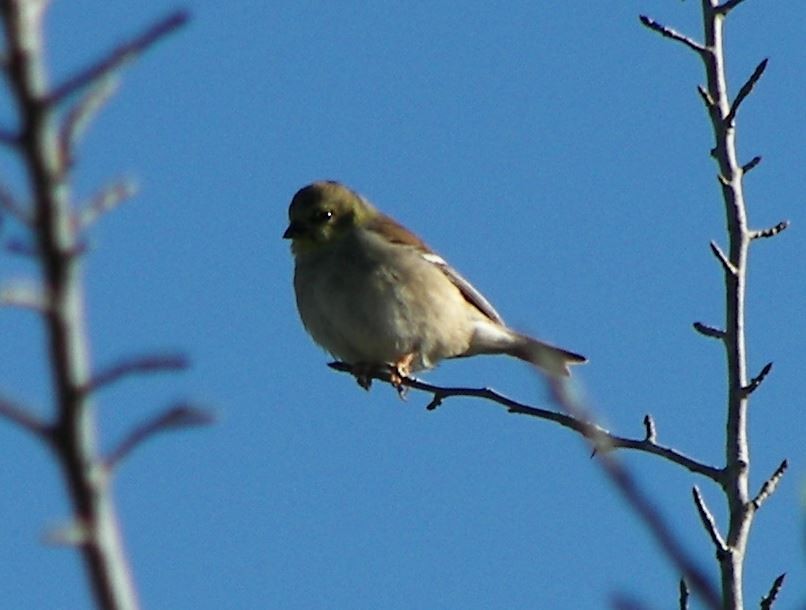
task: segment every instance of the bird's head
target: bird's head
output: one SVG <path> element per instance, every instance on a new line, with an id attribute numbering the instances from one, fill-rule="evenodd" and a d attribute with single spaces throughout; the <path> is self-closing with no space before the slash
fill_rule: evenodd
<path id="1" fill-rule="evenodd" d="M 302 188 L 294 195 L 289 208 L 289 224 L 282 237 L 292 240 L 292 250 L 295 255 L 309 253 L 336 243 L 353 229 L 378 215 L 377 210 L 358 194 L 336 181 L 318 181 Z"/>

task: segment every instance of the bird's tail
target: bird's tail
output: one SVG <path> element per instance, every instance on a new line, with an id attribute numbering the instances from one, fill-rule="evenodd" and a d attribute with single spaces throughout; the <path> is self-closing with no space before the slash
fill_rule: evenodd
<path id="1" fill-rule="evenodd" d="M 570 376 L 569 366 L 587 362 L 587 357 L 549 344 L 525 335 L 518 335 L 519 341 L 516 341 L 508 353 L 513 356 L 530 363 L 536 366 L 553 377 L 566 377 Z"/>

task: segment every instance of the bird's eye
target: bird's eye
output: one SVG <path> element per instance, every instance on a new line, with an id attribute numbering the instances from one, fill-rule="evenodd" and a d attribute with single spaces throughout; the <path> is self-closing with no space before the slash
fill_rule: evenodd
<path id="1" fill-rule="evenodd" d="M 318 224 L 323 224 L 328 222 L 332 219 L 333 215 L 333 210 L 322 210 L 316 213 L 315 220 Z"/>

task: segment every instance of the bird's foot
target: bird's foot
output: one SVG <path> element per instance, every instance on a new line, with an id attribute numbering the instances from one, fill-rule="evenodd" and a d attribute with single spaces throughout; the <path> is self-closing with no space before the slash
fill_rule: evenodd
<path id="1" fill-rule="evenodd" d="M 390 365 L 390 382 L 396 390 L 400 399 L 405 399 L 408 388 L 403 383 L 404 379 L 409 379 L 411 364 L 415 355 L 413 352 L 404 356 L 396 362 Z"/>
<path id="2" fill-rule="evenodd" d="M 368 391 L 370 390 L 372 383 L 372 373 L 378 368 L 368 363 L 359 363 L 352 366 L 352 372 L 359 386 Z"/>

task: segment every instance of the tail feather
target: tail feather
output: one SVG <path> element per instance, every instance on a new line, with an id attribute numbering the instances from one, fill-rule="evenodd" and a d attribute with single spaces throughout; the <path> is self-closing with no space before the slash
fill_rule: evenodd
<path id="1" fill-rule="evenodd" d="M 507 354 L 525 361 L 531 363 L 553 377 L 566 377 L 571 376 L 569 366 L 587 362 L 587 357 L 552 345 L 526 335 L 520 334 L 502 325 L 485 322 L 476 325 L 474 334 L 470 347 L 462 356 L 478 354 Z"/>
<path id="2" fill-rule="evenodd" d="M 587 358 L 577 353 L 563 349 L 524 335 L 519 335 L 521 340 L 507 353 L 522 360 L 529 362 L 540 368 L 547 373 L 555 377 L 566 377 L 570 376 L 569 366 L 587 362 Z"/>

